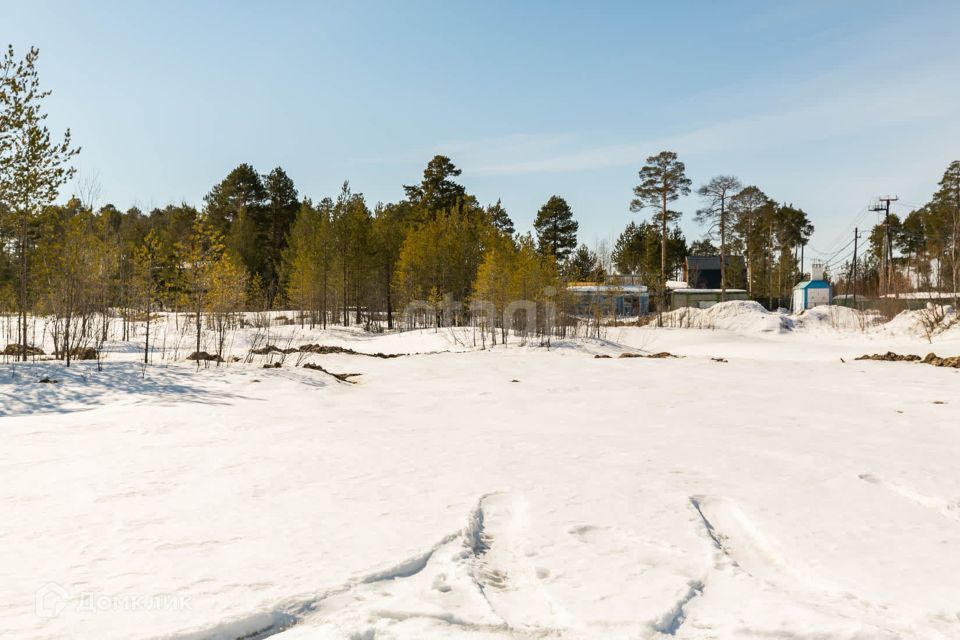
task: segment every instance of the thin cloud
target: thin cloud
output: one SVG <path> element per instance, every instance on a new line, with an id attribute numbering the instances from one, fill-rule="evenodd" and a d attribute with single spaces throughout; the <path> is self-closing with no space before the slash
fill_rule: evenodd
<path id="1" fill-rule="evenodd" d="M 725 122 L 655 139 L 546 153 L 522 154 L 523 149 L 511 148 L 489 149 L 485 155 L 512 159 L 480 164 L 472 173 L 483 175 L 500 175 L 589 171 L 642 163 L 646 157 L 664 149 L 673 149 L 685 155 L 704 155 L 730 151 L 755 152 L 791 145 L 806 145 L 900 124 L 946 118 L 960 114 L 960 96 L 955 88 L 957 71 L 952 67 L 931 70 L 887 84 L 846 85 L 838 78 L 819 87 L 814 94 L 826 97 L 804 106 L 767 113 L 755 113 Z"/>

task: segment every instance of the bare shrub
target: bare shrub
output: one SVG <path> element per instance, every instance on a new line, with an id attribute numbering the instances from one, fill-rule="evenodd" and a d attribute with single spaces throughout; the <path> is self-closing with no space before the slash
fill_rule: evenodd
<path id="1" fill-rule="evenodd" d="M 922 331 L 930 344 L 934 336 L 945 331 L 958 323 L 958 319 L 957 315 L 950 306 L 942 304 L 930 302 L 925 308 L 918 311 L 917 315 Z"/>

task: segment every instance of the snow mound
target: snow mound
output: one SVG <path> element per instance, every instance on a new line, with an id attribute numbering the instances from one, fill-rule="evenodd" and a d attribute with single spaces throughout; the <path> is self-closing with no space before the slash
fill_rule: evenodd
<path id="1" fill-rule="evenodd" d="M 794 322 L 783 314 L 767 311 L 759 302 L 738 300 L 719 303 L 705 309 L 689 307 L 676 310 L 664 314 L 664 326 L 680 328 L 717 329 L 743 333 L 763 333 L 767 332 L 784 333 L 792 331 Z"/>
<path id="2" fill-rule="evenodd" d="M 883 330 L 888 333 L 896 335 L 919 336 L 949 334 L 960 333 L 960 318 L 952 306 L 946 305 L 940 310 L 935 311 L 931 304 L 926 309 L 910 310 L 905 310 L 883 325 Z"/>
<path id="3" fill-rule="evenodd" d="M 794 323 L 797 328 L 816 331 L 833 330 L 847 332 L 851 331 L 862 332 L 877 326 L 882 322 L 882 318 L 878 314 L 836 305 L 824 305 L 805 310 L 794 319 Z"/>

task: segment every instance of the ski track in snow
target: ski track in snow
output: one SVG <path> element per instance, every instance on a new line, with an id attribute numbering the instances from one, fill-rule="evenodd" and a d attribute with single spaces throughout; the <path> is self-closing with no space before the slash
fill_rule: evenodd
<path id="1" fill-rule="evenodd" d="M 945 518 L 960 522 L 960 502 L 956 501 L 952 502 L 939 497 L 927 496 L 901 484 L 891 482 L 873 474 L 866 473 L 858 475 L 859 479 L 870 484 L 879 486 L 909 501 L 937 512 Z"/>

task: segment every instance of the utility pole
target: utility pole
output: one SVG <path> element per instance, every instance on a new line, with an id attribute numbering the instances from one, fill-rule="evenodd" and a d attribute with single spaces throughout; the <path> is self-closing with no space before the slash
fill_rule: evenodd
<path id="1" fill-rule="evenodd" d="M 890 234 L 890 203 L 899 199 L 898 197 L 885 196 L 887 197 L 878 198 L 878 204 L 869 210 L 876 212 L 884 212 L 885 216 L 884 223 L 885 228 L 884 241 L 884 246 L 882 258 L 881 285 L 881 295 L 885 295 L 888 291 L 892 277 L 892 260 L 893 258 L 892 245 Z M 883 203 L 882 207 L 879 203 Z"/>
<path id="2" fill-rule="evenodd" d="M 859 232 L 858 228 L 855 228 L 854 235 L 854 245 L 852 267 L 852 276 L 851 280 L 852 284 L 852 298 L 853 308 L 856 308 L 857 284 L 857 270 L 858 248 L 858 244 Z"/>

